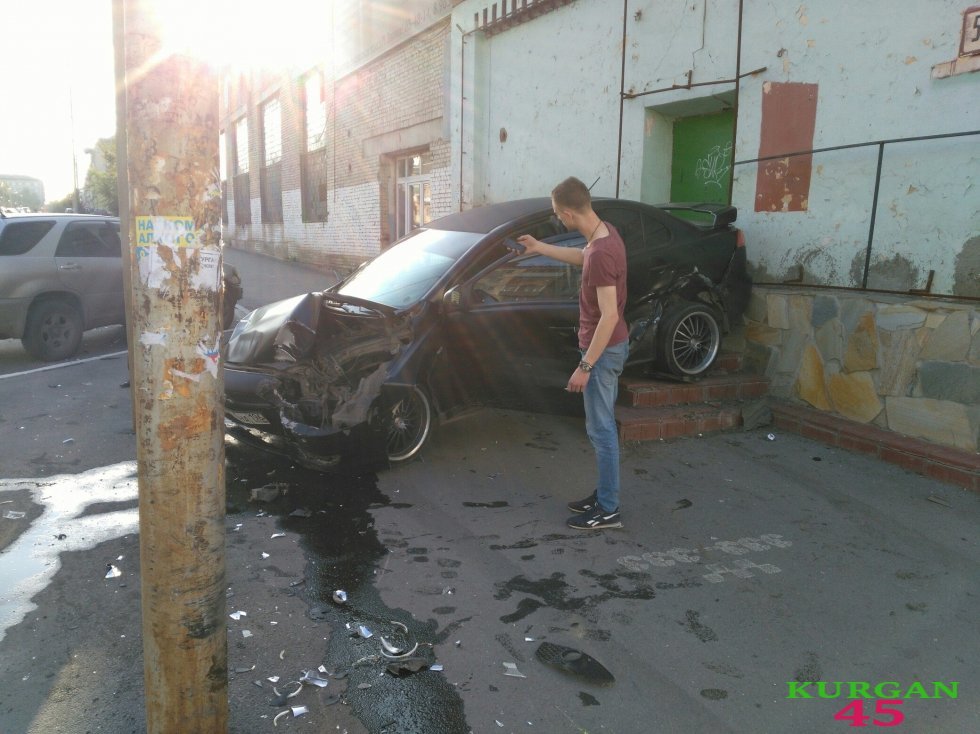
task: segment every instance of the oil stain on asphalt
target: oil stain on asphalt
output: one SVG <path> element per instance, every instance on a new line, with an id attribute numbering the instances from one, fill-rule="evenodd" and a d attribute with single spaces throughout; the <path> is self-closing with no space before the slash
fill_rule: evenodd
<path id="1" fill-rule="evenodd" d="M 228 447 L 227 487 L 229 515 L 254 512 L 255 506 L 249 503 L 249 489 L 273 482 L 287 483 L 288 491 L 262 507 L 270 514 L 278 516 L 281 528 L 299 535 L 307 559 L 306 582 L 298 591 L 309 605 L 309 618 L 330 626 L 326 668 L 349 679 L 346 697 L 353 713 L 371 733 L 450 734 L 469 732 L 460 696 L 441 672 L 426 669 L 398 676 L 386 671 L 389 661 L 382 657 L 379 637 L 419 642 L 415 656 L 430 664 L 435 663 L 431 646 L 436 643 L 435 622 L 420 623 L 404 610 L 386 607 L 373 583 L 387 550 L 375 531 L 371 508 L 400 507 L 379 492 L 374 474 L 357 477 L 325 475 L 296 466 L 285 459 L 240 448 Z M 347 601 L 338 605 L 333 599 L 335 590 L 346 590 Z M 291 514 L 300 508 L 307 517 Z"/>

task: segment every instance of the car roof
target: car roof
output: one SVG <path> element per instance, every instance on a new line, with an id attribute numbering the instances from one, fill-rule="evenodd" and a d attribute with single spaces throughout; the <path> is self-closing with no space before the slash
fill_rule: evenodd
<path id="1" fill-rule="evenodd" d="M 461 212 L 448 215 L 428 223 L 427 228 L 434 229 L 486 234 L 509 222 L 546 211 L 551 212 L 551 199 L 542 197 L 517 200 L 477 207 Z"/>
<path id="2" fill-rule="evenodd" d="M 0 221 L 6 220 L 19 219 L 84 219 L 103 220 L 108 219 L 117 220 L 118 217 L 111 215 L 105 215 L 73 213 L 56 213 L 34 212 L 20 212 L 16 213 L 5 213 L 0 217 Z"/>

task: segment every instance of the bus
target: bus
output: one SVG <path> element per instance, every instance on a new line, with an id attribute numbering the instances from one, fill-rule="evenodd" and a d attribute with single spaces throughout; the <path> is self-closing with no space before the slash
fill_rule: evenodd
<path id="1" fill-rule="evenodd" d="M 4 210 L 21 211 L 40 211 L 44 203 L 44 188 L 42 180 L 28 176 L 0 174 L 0 205 Z"/>

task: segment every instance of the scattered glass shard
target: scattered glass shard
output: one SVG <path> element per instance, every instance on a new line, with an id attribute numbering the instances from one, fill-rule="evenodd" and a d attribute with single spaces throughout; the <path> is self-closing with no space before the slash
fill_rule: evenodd
<path id="1" fill-rule="evenodd" d="M 270 539 L 274 539 L 282 537 L 285 537 L 286 534 L 283 532 L 278 532 L 270 536 Z"/>
<path id="2" fill-rule="evenodd" d="M 325 687 L 329 684 L 329 680 L 321 677 L 316 671 L 304 671 L 303 675 L 300 679 L 301 682 L 308 683 L 321 688 Z"/>
<path id="3" fill-rule="evenodd" d="M 358 633 L 362 638 L 367 639 L 373 636 L 373 632 L 368 628 L 364 625 L 360 625 L 358 628 Z"/>
<path id="4" fill-rule="evenodd" d="M 106 564 L 106 573 L 104 578 L 116 578 L 121 576 L 122 574 L 121 570 L 115 566 L 111 564 Z"/>
<path id="5" fill-rule="evenodd" d="M 433 671 L 439 672 L 443 672 L 444 668 L 442 664 L 432 664 L 429 669 Z"/>
<path id="6" fill-rule="evenodd" d="M 509 662 L 502 662 L 503 666 L 505 670 L 504 675 L 509 677 L 526 678 L 526 675 L 520 672 L 515 663 Z"/>
<path id="7" fill-rule="evenodd" d="M 230 614 L 229 613 L 229 617 L 238 622 L 243 616 L 247 616 L 247 613 L 239 610 Z"/>
<path id="8" fill-rule="evenodd" d="M 339 604 L 347 603 L 348 597 L 346 591 L 338 589 L 334 591 L 332 597 L 334 601 Z"/>

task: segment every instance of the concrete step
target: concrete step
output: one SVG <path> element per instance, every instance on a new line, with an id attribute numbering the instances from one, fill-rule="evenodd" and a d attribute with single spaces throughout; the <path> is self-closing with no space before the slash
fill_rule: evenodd
<path id="1" fill-rule="evenodd" d="M 741 352 L 722 352 L 709 375 L 697 381 L 681 382 L 674 380 L 627 375 L 621 378 L 618 404 L 616 410 L 621 441 L 659 440 L 685 436 L 693 436 L 733 429 L 742 425 L 742 407 L 745 402 L 759 400 L 768 394 L 768 380 L 761 376 L 741 373 L 742 357 Z"/>
<path id="2" fill-rule="evenodd" d="M 735 402 L 677 405 L 651 408 L 643 407 L 616 406 L 616 415 L 621 441 L 647 441 L 708 434 L 740 427 L 742 423 L 741 406 Z"/>
<path id="3" fill-rule="evenodd" d="M 631 377 L 623 377 L 620 381 L 619 404 L 630 407 L 658 407 L 728 400 L 746 400 L 755 399 L 765 396 L 768 391 L 768 380 L 762 376 L 747 374 L 713 374 L 697 382 L 687 383 L 672 382 L 667 380 Z"/>

